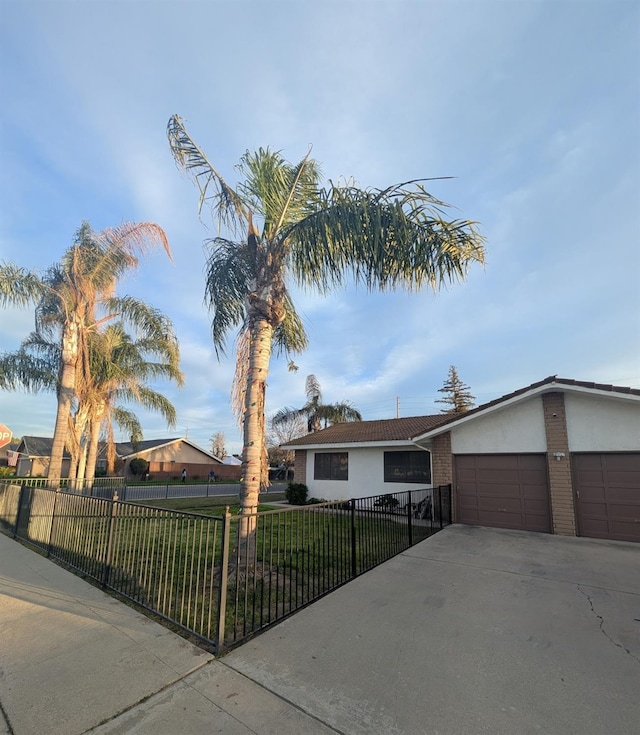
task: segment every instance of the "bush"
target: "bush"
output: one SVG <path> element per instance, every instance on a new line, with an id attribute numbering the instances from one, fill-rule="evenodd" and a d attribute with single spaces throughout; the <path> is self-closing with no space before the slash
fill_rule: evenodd
<path id="1" fill-rule="evenodd" d="M 0 469 L 0 477 L 9 477 L 14 476 L 16 472 L 16 468 L 14 467 L 9 467 L 1 466 Z"/>
<path id="2" fill-rule="evenodd" d="M 140 477 L 144 476 L 148 472 L 149 466 L 149 462 L 144 459 L 140 458 L 135 458 L 130 461 L 129 468 L 130 473 L 136 476 Z"/>
<path id="3" fill-rule="evenodd" d="M 289 483 L 285 493 L 286 498 L 289 504 L 298 505 L 305 505 L 307 501 L 308 487 L 302 483 Z"/>
<path id="4" fill-rule="evenodd" d="M 317 497 L 313 497 L 307 500 L 307 504 L 320 504 L 328 502 L 326 499 L 316 498 Z"/>

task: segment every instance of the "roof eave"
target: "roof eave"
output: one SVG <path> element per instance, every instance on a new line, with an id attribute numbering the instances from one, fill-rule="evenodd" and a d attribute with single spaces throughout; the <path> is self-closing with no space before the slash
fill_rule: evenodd
<path id="1" fill-rule="evenodd" d="M 342 442 L 307 444 L 296 445 L 296 444 L 281 445 L 280 448 L 284 450 L 302 450 L 311 449 L 315 450 L 328 449 L 363 448 L 373 448 L 395 446 L 413 446 L 415 441 L 411 438 L 399 440 L 388 440 L 360 441 L 351 442 L 347 441 Z"/>
<path id="2" fill-rule="evenodd" d="M 481 407 L 428 431 L 413 437 L 414 442 L 421 442 L 432 438 L 471 421 L 481 416 L 485 416 L 534 397 L 546 393 L 560 391 L 570 393 L 579 393 L 593 395 L 598 397 L 640 402 L 640 396 L 633 394 L 569 384 L 561 382 L 551 381 L 509 398 L 500 399 L 483 409 Z"/>

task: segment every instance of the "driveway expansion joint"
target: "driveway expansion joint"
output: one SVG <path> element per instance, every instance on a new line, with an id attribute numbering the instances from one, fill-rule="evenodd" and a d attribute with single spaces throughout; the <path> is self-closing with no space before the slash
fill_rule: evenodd
<path id="1" fill-rule="evenodd" d="M 312 713 L 306 710 L 294 701 L 289 699 L 278 692 L 271 689 L 262 683 L 250 677 L 241 671 L 219 659 L 216 660 L 226 668 L 257 686 L 286 703 L 304 715 L 315 721 L 337 735 L 349 735 L 349 733 L 332 726 Z"/>
<path id="2" fill-rule="evenodd" d="M 89 735 L 98 728 L 135 709 L 157 695 L 169 689 L 182 681 L 186 678 L 212 662 L 212 658 L 193 668 L 173 681 L 169 682 L 158 689 L 146 695 L 137 701 L 127 706 L 120 711 L 90 727 L 79 735 Z"/>

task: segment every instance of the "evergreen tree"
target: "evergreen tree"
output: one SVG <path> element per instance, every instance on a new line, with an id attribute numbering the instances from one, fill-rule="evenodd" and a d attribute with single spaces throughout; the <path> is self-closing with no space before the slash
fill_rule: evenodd
<path id="1" fill-rule="evenodd" d="M 470 389 L 459 377 L 455 366 L 451 365 L 449 369 L 448 377 L 443 386 L 443 387 L 437 391 L 446 395 L 443 399 L 437 399 L 436 402 L 446 404 L 446 408 L 441 409 L 441 413 L 454 414 L 461 414 L 466 412 L 475 406 L 475 397 L 469 393 Z"/>

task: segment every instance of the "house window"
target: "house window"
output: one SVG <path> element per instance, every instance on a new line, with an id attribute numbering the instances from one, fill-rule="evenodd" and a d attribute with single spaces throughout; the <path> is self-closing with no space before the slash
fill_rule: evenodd
<path id="1" fill-rule="evenodd" d="M 430 484 L 431 480 L 430 453 L 427 451 L 398 451 L 394 452 L 384 452 L 384 482 L 396 482 Z"/>
<path id="2" fill-rule="evenodd" d="M 334 452 L 332 453 L 315 453 L 314 458 L 314 480 L 348 480 L 348 452 Z"/>

